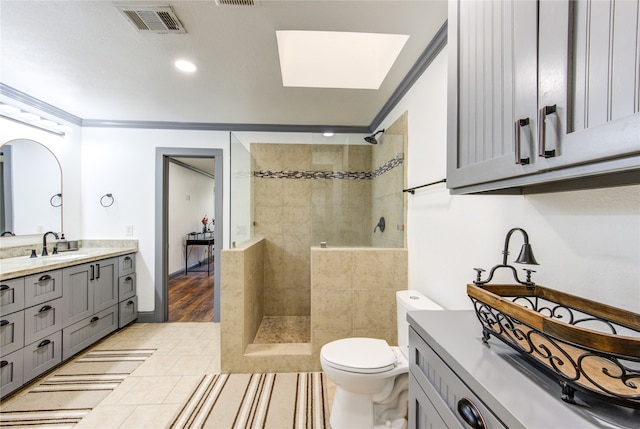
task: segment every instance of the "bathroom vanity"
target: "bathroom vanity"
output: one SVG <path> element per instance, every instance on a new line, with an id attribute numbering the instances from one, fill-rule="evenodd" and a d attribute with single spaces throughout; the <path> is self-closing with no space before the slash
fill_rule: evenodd
<path id="1" fill-rule="evenodd" d="M 125 247 L 121 248 L 83 248 L 79 251 L 37 258 L 21 257 L 0 259 L 0 397 L 4 397 L 109 334 L 137 319 L 137 304 L 135 270 L 135 253 L 137 248 Z"/>
<path id="2" fill-rule="evenodd" d="M 560 385 L 527 361 L 517 352 L 498 339 L 491 338 L 486 345 L 482 340 L 482 329 L 474 311 L 417 311 L 408 313 L 407 319 L 410 323 L 409 339 L 410 345 L 409 428 L 431 428 L 581 428 L 596 427 L 637 428 L 640 421 L 640 410 L 615 405 L 577 392 L 575 405 L 562 401 Z M 468 423 L 463 418 L 464 413 L 467 417 Z"/>

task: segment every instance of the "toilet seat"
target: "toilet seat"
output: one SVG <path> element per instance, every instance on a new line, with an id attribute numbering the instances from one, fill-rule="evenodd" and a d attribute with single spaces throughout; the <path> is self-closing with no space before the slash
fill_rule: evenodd
<path id="1" fill-rule="evenodd" d="M 339 370 L 357 373 L 368 374 L 373 374 L 386 372 L 395 368 L 396 364 L 396 356 L 386 341 L 378 339 L 366 338 L 344 338 L 346 339 L 337 340 L 327 344 L 321 349 L 321 356 L 328 365 Z"/>

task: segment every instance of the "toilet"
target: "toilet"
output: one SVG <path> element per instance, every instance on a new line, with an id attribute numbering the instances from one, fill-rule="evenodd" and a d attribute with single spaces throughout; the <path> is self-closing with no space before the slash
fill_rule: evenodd
<path id="1" fill-rule="evenodd" d="M 330 417 L 331 429 L 400 429 L 406 427 L 406 416 L 408 404 L 408 334 L 409 324 L 406 317 L 408 311 L 421 310 L 442 310 L 443 308 L 419 292 L 411 290 L 403 290 L 396 293 L 397 312 L 398 346 L 389 346 L 385 340 L 370 338 L 345 338 L 328 343 L 322 347 L 320 354 L 321 366 L 327 377 L 337 385 Z"/>

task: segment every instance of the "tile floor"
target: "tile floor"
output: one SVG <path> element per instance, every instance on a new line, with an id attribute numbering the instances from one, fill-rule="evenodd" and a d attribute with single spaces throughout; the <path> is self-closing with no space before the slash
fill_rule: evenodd
<path id="1" fill-rule="evenodd" d="M 157 350 L 94 408 L 75 428 L 79 429 L 94 428 L 106 429 L 113 428 L 131 429 L 158 428 L 167 427 L 195 387 L 202 375 L 220 373 L 220 323 L 188 323 L 134 324 L 112 335 L 93 346 L 90 350 L 129 349 L 156 348 Z M 332 402 L 335 386 L 328 386 L 330 403 Z M 6 400 L 11 400 L 21 394 L 18 393 Z"/>
<path id="2" fill-rule="evenodd" d="M 89 350 L 153 348 L 157 349 L 146 361 L 139 366 L 117 387 L 102 400 L 75 428 L 127 428 L 138 429 L 167 427 L 198 382 L 202 375 L 220 373 L 220 325 L 216 323 L 167 323 L 163 324 L 134 324 L 112 335 L 93 346 Z M 10 401 L 21 395 L 21 391 L 5 400 Z M 65 365 L 56 370 L 61 371 Z"/>

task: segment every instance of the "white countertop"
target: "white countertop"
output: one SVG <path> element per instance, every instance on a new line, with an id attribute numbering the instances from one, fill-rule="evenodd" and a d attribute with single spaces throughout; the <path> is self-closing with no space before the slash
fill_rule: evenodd
<path id="1" fill-rule="evenodd" d="M 0 259 L 0 281 L 39 273 L 108 258 L 138 252 L 137 246 L 127 246 L 125 247 L 82 247 L 75 251 L 60 252 L 59 254 L 46 256 L 40 256 L 39 253 L 37 258 L 31 258 L 27 256 Z"/>

